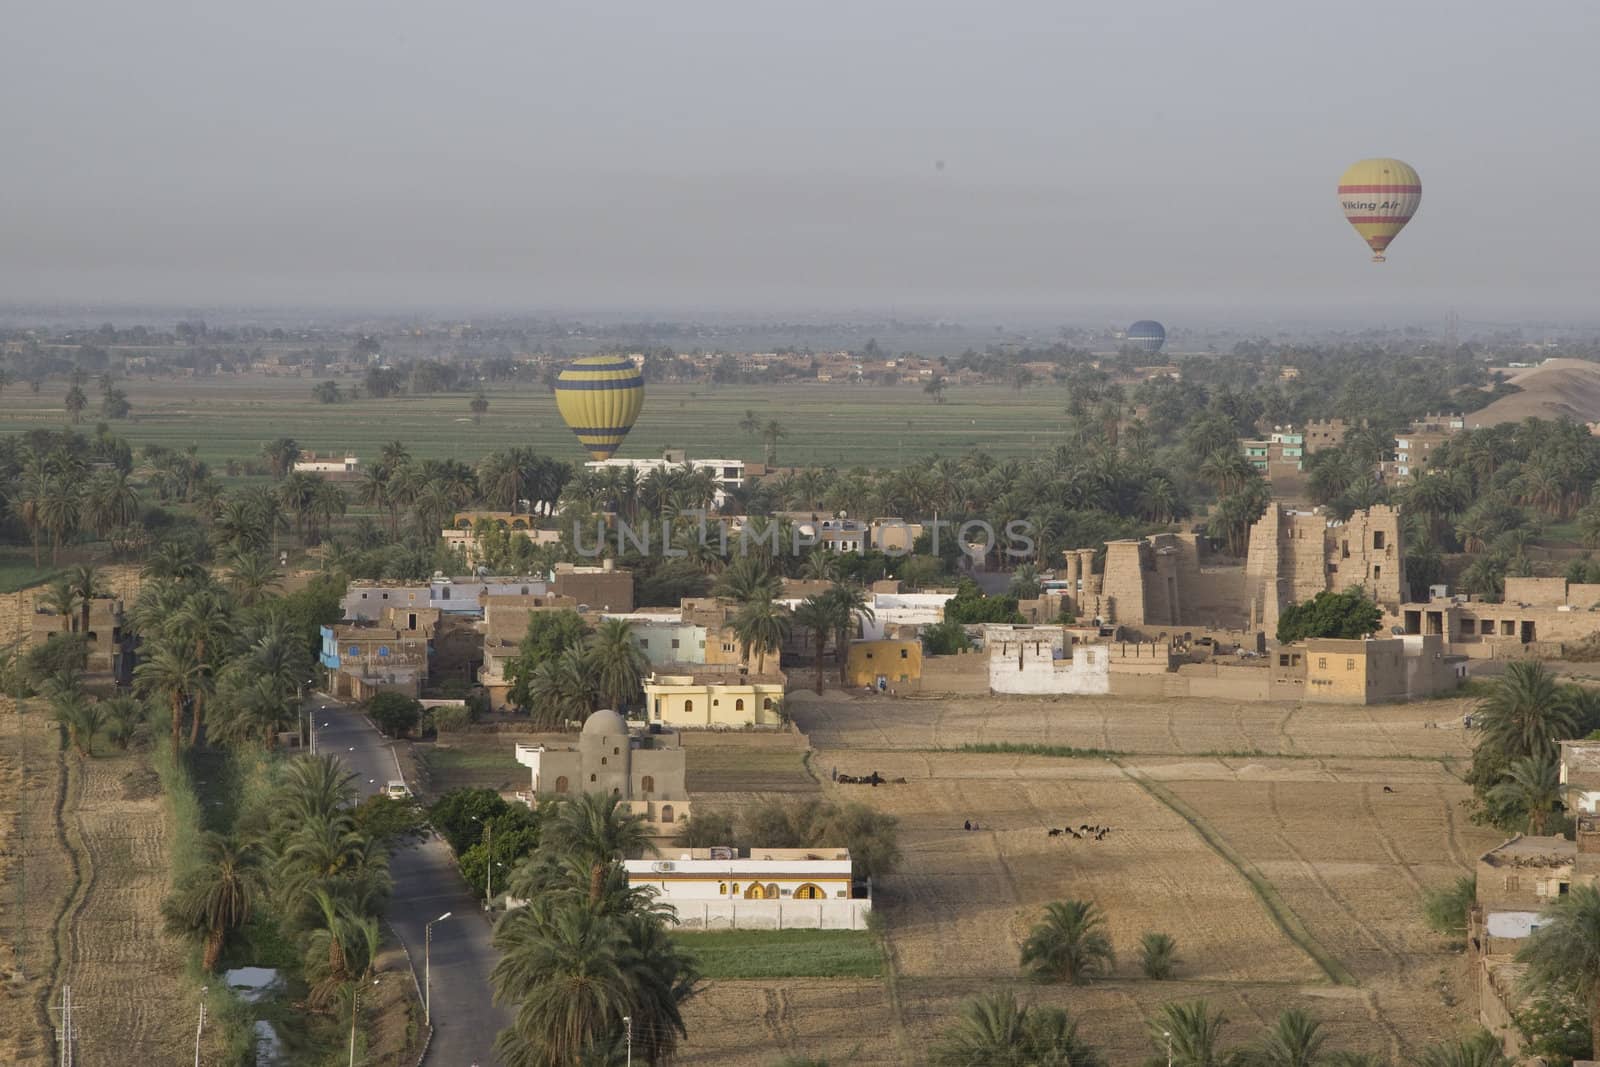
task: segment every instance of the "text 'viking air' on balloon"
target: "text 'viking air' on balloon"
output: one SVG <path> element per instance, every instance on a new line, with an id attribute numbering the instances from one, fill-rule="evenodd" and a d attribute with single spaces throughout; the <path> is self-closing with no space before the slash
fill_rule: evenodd
<path id="1" fill-rule="evenodd" d="M 559 376 L 555 388 L 557 408 L 564 421 L 594 460 L 606 460 L 617 450 L 640 414 L 644 397 L 644 383 L 640 371 L 630 359 L 620 356 L 592 356 L 579 359 L 566 366 Z"/>
<path id="2" fill-rule="evenodd" d="M 1420 204 L 1422 186 L 1416 170 L 1403 161 L 1390 158 L 1373 158 L 1357 162 L 1344 173 L 1338 185 L 1338 197 L 1345 217 L 1373 251 L 1373 262 L 1383 262 L 1389 245 L 1415 214 Z"/>

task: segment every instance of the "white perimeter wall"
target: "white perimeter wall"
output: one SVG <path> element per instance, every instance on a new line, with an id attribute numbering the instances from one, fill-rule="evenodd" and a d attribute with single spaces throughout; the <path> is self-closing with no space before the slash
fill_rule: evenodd
<path id="1" fill-rule="evenodd" d="M 686 929 L 815 929 L 864 930 L 872 902 L 866 899 L 781 900 L 740 900 L 711 901 L 674 901 L 679 927 Z"/>
<path id="2" fill-rule="evenodd" d="M 1050 660 L 1043 655 L 1036 656 L 1028 645 L 1019 668 L 1017 653 L 1002 656 L 997 645 L 989 660 L 989 678 L 991 690 L 996 693 L 1036 695 L 1064 694 L 1079 695 L 1109 694 L 1110 690 L 1109 655 L 1105 648 L 1086 649 L 1081 646 L 1073 648 L 1073 659 Z M 1087 662 L 1090 654 L 1094 656 L 1094 663 Z"/>

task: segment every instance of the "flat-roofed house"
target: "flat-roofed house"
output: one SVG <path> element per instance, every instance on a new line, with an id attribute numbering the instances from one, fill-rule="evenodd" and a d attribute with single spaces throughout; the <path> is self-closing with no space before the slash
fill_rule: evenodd
<path id="1" fill-rule="evenodd" d="M 664 851 L 661 858 L 624 861 L 631 887 L 651 889 L 660 901 L 675 908 L 679 925 L 688 928 L 786 929 L 791 928 L 864 929 L 871 906 L 869 887 L 857 885 L 849 849 L 828 847 L 792 849 L 714 847 Z"/>

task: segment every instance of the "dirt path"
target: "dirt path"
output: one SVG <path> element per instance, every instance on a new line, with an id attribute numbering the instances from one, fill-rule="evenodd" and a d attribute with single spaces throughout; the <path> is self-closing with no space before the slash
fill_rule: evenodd
<path id="1" fill-rule="evenodd" d="M 184 974 L 185 946 L 164 934 L 159 906 L 167 891 L 170 866 L 170 832 L 161 796 L 148 796 L 149 765 L 142 755 L 84 760 L 70 777 L 76 786 L 65 810 L 67 837 L 78 858 L 80 880 L 61 929 L 61 981 L 71 985 L 78 1032 L 75 1058 L 82 1063 L 177 1062 L 192 1050 L 198 998 L 188 993 Z"/>

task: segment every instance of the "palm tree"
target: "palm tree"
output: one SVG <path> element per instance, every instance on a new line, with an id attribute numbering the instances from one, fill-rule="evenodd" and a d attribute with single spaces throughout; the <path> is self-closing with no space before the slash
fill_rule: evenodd
<path id="1" fill-rule="evenodd" d="M 528 683 L 528 700 L 530 717 L 535 724 L 547 728 L 571 721 L 582 721 L 594 709 L 595 689 L 588 662 L 581 648 L 567 648 L 558 656 L 539 664 Z"/>
<path id="2" fill-rule="evenodd" d="M 74 686 L 68 686 L 53 694 L 51 700 L 53 718 L 66 729 L 69 743 L 81 759 L 90 755 L 94 738 L 101 730 L 105 723 L 104 709 L 100 703 L 92 700 Z"/>
<path id="3" fill-rule="evenodd" d="M 106 723 L 105 732 L 108 737 L 119 749 L 126 750 L 138 727 L 146 719 L 147 709 L 143 701 L 123 693 L 104 702 Z"/>
<path id="4" fill-rule="evenodd" d="M 192 643 L 196 659 L 209 675 L 215 671 L 215 665 L 227 660 L 227 649 L 236 635 L 232 606 L 218 589 L 201 589 L 191 594 L 171 622 L 173 632 Z M 205 685 L 193 690 L 193 715 L 191 724 L 190 745 L 197 745 L 202 724 L 204 699 L 211 686 Z"/>
<path id="5" fill-rule="evenodd" d="M 1097 1049 L 1078 1037 L 1076 1023 L 1061 1009 L 1020 1005 L 1012 992 L 997 992 L 972 998 L 961 1003 L 956 1024 L 945 1030 L 931 1050 L 930 1062 L 941 1067 L 988 1067 L 992 1065 L 1015 1065 L 1019 1067 L 1104 1067 L 1105 1061 Z"/>
<path id="6" fill-rule="evenodd" d="M 365 979 L 375 959 L 380 939 L 376 918 L 365 916 L 348 902 L 338 899 L 319 887 L 310 894 L 316 905 L 317 923 L 305 940 L 306 976 L 310 984 L 307 1001 L 314 1008 L 324 1008 L 335 1000 L 342 989 L 352 982 Z"/>
<path id="7" fill-rule="evenodd" d="M 87 396 L 80 384 L 73 383 L 69 388 L 64 400 L 65 409 L 73 425 L 81 422 L 83 413 L 88 403 Z"/>
<path id="8" fill-rule="evenodd" d="M 86 635 L 89 631 L 91 602 L 100 594 L 99 572 L 93 565 L 81 565 L 72 569 L 67 579 L 73 595 L 78 605 L 79 617 L 78 631 Z"/>
<path id="9" fill-rule="evenodd" d="M 1066 900 L 1047 905 L 1043 919 L 1035 925 L 1022 947 L 1021 964 L 1035 980 L 1045 982 L 1063 981 L 1077 986 L 1109 973 L 1115 962 L 1111 944 L 1103 929 L 1104 920 L 1094 904 L 1076 900 Z"/>
<path id="10" fill-rule="evenodd" d="M 104 470 L 94 475 L 89 482 L 82 501 L 82 524 L 102 538 L 115 529 L 132 524 L 139 514 L 139 496 L 124 472 L 116 470 Z"/>
<path id="11" fill-rule="evenodd" d="M 740 431 L 747 436 L 755 437 L 761 432 L 762 422 L 753 409 L 747 409 L 738 424 Z"/>
<path id="12" fill-rule="evenodd" d="M 793 617 L 795 624 L 803 628 L 815 643 L 814 656 L 814 673 L 815 691 L 820 695 L 823 690 L 823 660 L 830 635 L 833 629 L 834 612 L 828 601 L 824 597 L 811 596 L 796 607 Z"/>
<path id="13" fill-rule="evenodd" d="M 1574 884 L 1566 896 L 1560 898 L 1542 915 L 1540 924 L 1517 954 L 1517 960 L 1527 966 L 1526 981 L 1535 986 L 1565 986 L 1570 983 L 1588 1010 L 1593 1048 L 1600 1049 L 1600 887 Z"/>
<path id="14" fill-rule="evenodd" d="M 214 970 L 230 933 L 243 927 L 250 919 L 257 899 L 264 887 L 259 850 L 249 841 L 238 842 L 213 832 L 203 832 L 199 841 L 200 860 L 162 905 L 162 911 L 171 932 L 197 937 L 203 941 L 202 968 L 206 973 Z"/>
<path id="15" fill-rule="evenodd" d="M 24 467 L 21 477 L 10 501 L 11 508 L 27 529 L 33 546 L 33 562 L 35 570 L 39 568 L 41 538 L 44 528 L 42 513 L 44 502 L 53 487 L 48 470 L 40 458 L 33 455 Z"/>
<path id="16" fill-rule="evenodd" d="M 800 577 L 807 580 L 837 582 L 841 575 L 839 554 L 825 547 L 819 547 L 808 553 L 801 568 Z"/>
<path id="17" fill-rule="evenodd" d="M 760 432 L 764 443 L 764 461 L 769 467 L 776 464 L 777 446 L 780 439 L 787 436 L 787 432 L 776 419 L 767 421 Z"/>
<path id="18" fill-rule="evenodd" d="M 282 479 L 288 474 L 301 454 L 300 446 L 291 438 L 281 437 L 264 444 L 260 453 L 268 462 L 272 476 L 276 479 Z"/>
<path id="19" fill-rule="evenodd" d="M 723 569 L 711 591 L 714 596 L 744 603 L 757 600 L 772 600 L 781 595 L 783 586 L 782 577 L 766 560 L 756 556 L 741 556 Z"/>
<path id="20" fill-rule="evenodd" d="M 51 562 L 55 565 L 61 545 L 76 532 L 79 526 L 81 489 L 78 481 L 73 478 L 51 475 L 44 483 L 44 496 L 35 509 L 39 523 L 50 536 L 51 544 Z"/>
<path id="21" fill-rule="evenodd" d="M 747 601 L 731 621 L 731 626 L 740 646 L 741 659 L 748 663 L 752 650 L 757 656 L 756 675 L 763 675 L 766 655 L 780 651 L 791 632 L 791 621 L 789 613 L 774 601 L 769 599 Z"/>
<path id="22" fill-rule="evenodd" d="M 861 620 L 872 621 L 875 617 L 873 609 L 869 606 L 866 593 L 859 586 L 837 583 L 822 596 L 829 608 L 833 623 L 835 655 L 838 662 L 841 688 L 846 685 L 847 653 L 850 642 L 858 635 Z"/>
<path id="23" fill-rule="evenodd" d="M 282 579 L 270 557 L 261 552 L 242 552 L 234 555 L 229 562 L 229 574 L 228 583 L 241 606 L 250 607 L 259 603 L 270 595 L 281 583 Z"/>
<path id="24" fill-rule="evenodd" d="M 1280 1013 L 1273 1027 L 1265 1034 L 1251 1057 L 1252 1067 L 1318 1067 L 1323 1061 L 1320 1053 L 1326 1037 L 1321 1030 L 1321 1022 L 1297 1009 L 1289 1009 Z"/>
<path id="25" fill-rule="evenodd" d="M 1512 1061 L 1506 1056 L 1499 1040 L 1486 1030 L 1482 1030 L 1470 1036 L 1442 1042 L 1427 1047 L 1412 1063 L 1417 1067 L 1511 1067 Z"/>
<path id="26" fill-rule="evenodd" d="M 136 685 L 145 693 L 159 695 L 167 699 L 171 714 L 170 728 L 173 759 L 177 759 L 180 749 L 184 708 L 190 697 L 209 685 L 209 672 L 205 664 L 197 657 L 194 645 L 187 641 L 160 641 L 144 656 L 134 672 Z"/>
<path id="27" fill-rule="evenodd" d="M 491 975 L 495 1002 L 515 1005 L 514 1023 L 497 1037 L 495 1053 L 509 1067 L 558 1067 L 578 1063 L 594 1048 L 612 1043 L 639 1001 L 639 986 L 649 979 L 633 966 L 636 957 L 623 924 L 613 917 L 591 911 L 569 900 L 551 902 L 540 900 L 508 913 L 495 928 L 494 943 L 503 952 Z"/>
<path id="28" fill-rule="evenodd" d="M 1174 1067 L 1241 1067 L 1246 1058 L 1237 1051 L 1224 1052 L 1220 1047 L 1221 1031 L 1228 1020 L 1220 1011 L 1213 1012 L 1204 999 L 1190 1002 L 1164 1004 L 1157 1014 L 1147 1022 L 1147 1030 L 1159 1057 L 1171 1050 L 1170 1061 Z"/>
<path id="29" fill-rule="evenodd" d="M 1552 757 L 1527 756 L 1513 761 L 1505 768 L 1505 778 L 1487 792 L 1486 799 L 1503 810 L 1525 812 L 1529 833 L 1541 836 L 1545 834 L 1550 815 L 1560 802 L 1563 792 L 1558 761 Z"/>
<path id="30" fill-rule="evenodd" d="M 39 604 L 62 619 L 67 631 L 74 632 L 78 631 L 77 600 L 77 592 L 70 578 L 62 577 L 50 583 L 39 599 Z"/>
<path id="31" fill-rule="evenodd" d="M 625 713 L 634 696 L 640 691 L 643 679 L 649 669 L 649 662 L 638 646 L 629 623 L 625 619 L 604 620 L 588 639 L 585 654 L 595 685 L 603 699 L 613 708 Z"/>
<path id="32" fill-rule="evenodd" d="M 1180 961 L 1176 953 L 1176 940 L 1167 934 L 1158 932 L 1145 932 L 1140 941 L 1141 963 L 1141 970 L 1145 977 L 1155 980 L 1165 980 L 1171 977 L 1176 966 Z"/>
<path id="33" fill-rule="evenodd" d="M 295 471 L 283 477 L 276 490 L 276 498 L 282 510 L 293 517 L 296 533 L 304 536 L 307 520 L 311 516 L 321 478 L 303 471 Z"/>
<path id="34" fill-rule="evenodd" d="M 1478 704 L 1475 717 L 1483 732 L 1483 740 L 1509 761 L 1530 756 L 1554 758 L 1559 740 L 1573 736 L 1577 724 L 1575 710 L 1569 694 L 1558 684 L 1554 675 L 1541 662 L 1528 660 L 1509 663 L 1504 675 L 1495 683 L 1494 690 Z"/>
<path id="35" fill-rule="evenodd" d="M 589 902 L 594 903 L 600 899 L 607 867 L 616 861 L 645 852 L 655 853 L 656 849 L 647 836 L 643 816 L 630 812 L 617 795 L 582 793 L 560 803 L 553 818 L 542 827 L 541 846 L 588 866 L 590 871 Z"/>

